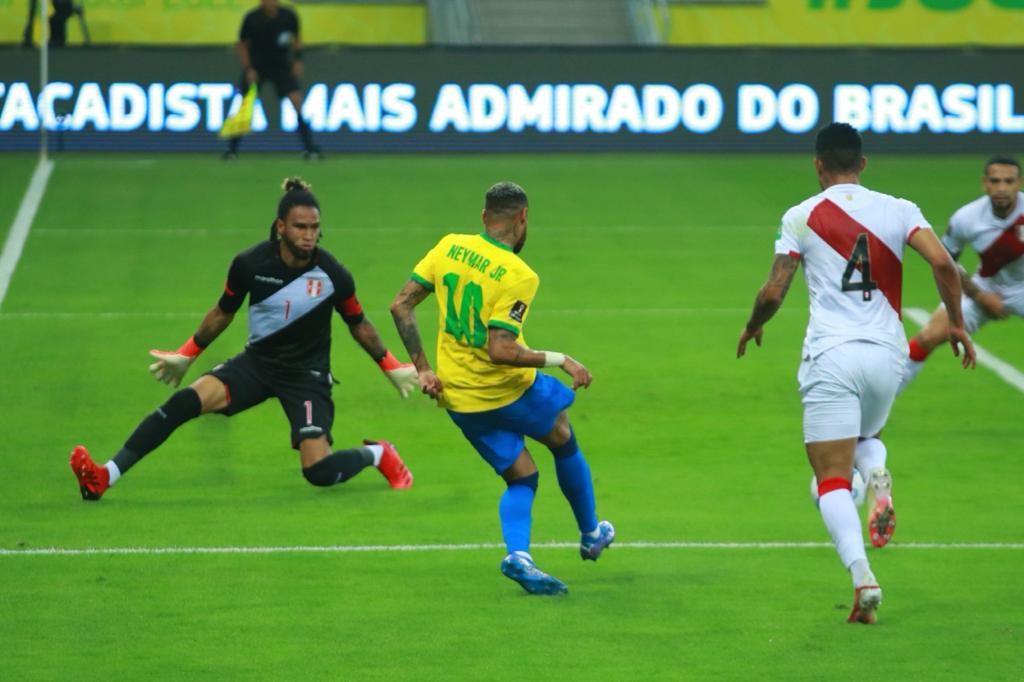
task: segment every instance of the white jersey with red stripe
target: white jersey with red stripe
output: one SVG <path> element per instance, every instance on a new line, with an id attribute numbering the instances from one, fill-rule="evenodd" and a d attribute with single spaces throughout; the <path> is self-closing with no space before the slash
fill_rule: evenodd
<path id="1" fill-rule="evenodd" d="M 994 214 L 990 200 L 987 195 L 969 203 L 957 210 L 950 219 L 948 230 L 941 241 L 956 258 L 968 244 L 979 254 L 980 262 L 978 275 L 983 279 L 982 286 L 1007 298 L 1018 298 L 1024 295 L 1024 193 L 1018 193 L 1016 207 L 1006 218 L 1000 218 Z"/>
<path id="2" fill-rule="evenodd" d="M 835 346 L 848 341 L 865 341 L 885 345 L 902 354 L 907 352 L 906 336 L 901 322 L 902 260 L 905 246 L 916 229 L 932 229 L 918 207 L 911 202 L 867 189 L 857 184 L 837 184 L 786 211 L 775 244 L 775 254 L 788 254 L 801 259 L 810 299 L 810 315 L 803 348 L 803 358 L 812 358 Z"/>

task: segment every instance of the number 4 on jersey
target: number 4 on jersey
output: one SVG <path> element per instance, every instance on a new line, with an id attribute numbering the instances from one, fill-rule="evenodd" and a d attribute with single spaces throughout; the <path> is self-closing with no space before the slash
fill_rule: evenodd
<path id="1" fill-rule="evenodd" d="M 857 238 L 843 275 L 841 285 L 842 291 L 863 291 L 863 301 L 869 301 L 873 298 L 871 292 L 878 288 L 876 283 L 871 277 L 871 269 L 868 237 L 867 233 L 861 233 Z M 861 272 L 861 281 L 857 282 L 850 281 L 855 269 Z"/>

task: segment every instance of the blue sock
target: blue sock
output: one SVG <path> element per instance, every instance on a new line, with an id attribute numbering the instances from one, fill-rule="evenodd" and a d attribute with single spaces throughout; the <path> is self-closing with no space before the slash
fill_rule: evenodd
<path id="1" fill-rule="evenodd" d="M 597 528 L 597 522 L 594 493 L 589 465 L 578 447 L 573 433 L 565 444 L 551 449 L 554 455 L 558 482 L 563 494 L 570 504 L 581 533 L 591 532 Z"/>
<path id="2" fill-rule="evenodd" d="M 500 501 L 499 510 L 503 536 L 509 554 L 518 551 L 525 552 L 529 551 L 532 516 L 531 511 L 539 478 L 538 473 L 533 474 L 510 482 Z"/>

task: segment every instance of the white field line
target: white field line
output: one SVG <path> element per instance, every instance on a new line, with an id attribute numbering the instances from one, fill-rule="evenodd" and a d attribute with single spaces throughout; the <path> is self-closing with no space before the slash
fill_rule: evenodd
<path id="1" fill-rule="evenodd" d="M 48 159 L 40 159 L 33 174 L 11 227 L 0 258 L 0 308 L 1 308 L 35 216 L 41 203 L 54 163 Z"/>
<path id="2" fill-rule="evenodd" d="M 583 308 L 549 309 L 533 311 L 533 315 L 567 315 L 628 316 L 638 317 L 649 316 L 686 316 L 691 315 L 714 316 L 743 316 L 749 314 L 749 308 L 666 307 L 668 308 Z M 201 319 L 202 315 L 201 311 L 187 312 L 118 311 L 98 312 L 38 311 L 0 313 L 0 320 L 84 320 L 169 319 Z"/>
<path id="3" fill-rule="evenodd" d="M 289 554 L 318 553 L 322 554 L 448 552 L 484 550 L 503 550 L 505 546 L 499 543 L 474 543 L 470 544 L 376 545 L 238 546 L 203 547 L 146 547 L 66 548 L 0 549 L 0 556 L 70 556 L 93 555 L 177 555 L 200 554 Z M 615 543 L 615 549 L 758 550 L 792 549 L 832 549 L 832 543 L 826 542 L 638 542 Z M 890 543 L 887 550 L 1024 550 L 1024 543 Z M 533 548 L 575 549 L 578 543 L 549 542 L 533 544 Z"/>
<path id="4" fill-rule="evenodd" d="M 997 357 L 976 343 L 974 345 L 976 353 L 977 363 L 990 369 L 1006 382 L 1020 391 L 1024 393 L 1024 374 L 1013 366 Z M 909 308 L 904 311 L 907 317 L 920 326 L 924 326 L 930 318 L 930 314 L 923 309 Z"/>
<path id="5" fill-rule="evenodd" d="M 101 168 L 108 168 L 112 166 L 115 168 L 146 168 L 155 166 L 159 160 L 155 158 L 125 159 L 112 159 L 108 158 L 100 159 L 82 159 L 78 158 L 69 160 L 69 165 L 73 165 L 74 169 L 88 168 L 92 167 Z"/>

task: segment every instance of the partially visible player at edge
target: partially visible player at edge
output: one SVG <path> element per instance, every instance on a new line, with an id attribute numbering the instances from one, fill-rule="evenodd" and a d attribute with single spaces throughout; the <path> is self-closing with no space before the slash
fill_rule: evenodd
<path id="1" fill-rule="evenodd" d="M 563 353 L 529 350 L 521 332 L 539 284 L 539 277 L 518 255 L 527 240 L 528 200 L 523 188 L 511 182 L 501 182 L 487 190 L 482 217 L 485 230 L 482 234 L 448 234 L 416 265 L 412 275 L 390 307 L 400 335 L 416 368 L 421 390 L 439 402 L 481 456 L 507 484 L 498 507 L 507 554 L 500 565 L 501 572 L 532 594 L 559 594 L 567 592 L 566 584 L 538 569 L 529 551 L 532 507 L 538 483 L 538 469 L 524 443 L 524 435 L 546 445 L 554 455 L 558 484 L 572 509 L 581 535 L 580 553 L 584 560 L 596 560 L 616 537 L 612 523 L 597 520 L 590 468 L 577 442 L 566 411 L 575 400 L 574 389 L 590 387 L 592 375 L 581 363 Z M 437 292 L 440 311 L 435 374 L 422 348 L 414 310 L 432 292 Z M 573 390 L 536 369 L 542 367 L 560 367 L 573 378 Z"/>
<path id="2" fill-rule="evenodd" d="M 810 301 L 810 313 L 798 377 L 802 399 L 804 440 L 808 457 L 818 481 L 819 510 L 844 566 L 850 571 L 855 590 L 850 622 L 873 623 L 883 594 L 866 558 L 860 519 L 850 490 L 853 465 L 868 476 L 869 530 L 874 546 L 886 545 L 895 527 L 890 475 L 885 466 L 886 449 L 877 437 L 888 417 L 900 379 L 907 346 L 901 319 L 902 257 L 907 243 L 931 265 L 940 295 L 950 313 L 949 339 L 955 356 L 963 345 L 963 367 L 973 367 L 976 357 L 960 311 L 960 282 L 957 268 L 914 203 L 863 188 L 858 179 L 866 164 L 859 133 L 846 123 L 833 123 L 818 132 L 814 164 L 822 191 L 785 212 L 775 245 L 775 257 L 769 277 L 758 293 L 752 313 L 738 340 L 737 357 L 743 357 L 749 340 L 761 345 L 764 326 L 781 306 L 799 264 L 803 263 Z"/>
<path id="3" fill-rule="evenodd" d="M 222 297 L 207 313 L 197 332 L 175 352 L 149 351 L 157 360 L 149 367 L 159 381 L 178 386 L 193 360 L 229 326 L 248 293 L 249 297 L 249 337 L 245 350 L 197 379 L 187 388 L 175 392 L 165 404 L 144 418 L 115 456 L 102 467 L 95 464 L 84 446 L 75 447 L 69 460 L 84 500 L 97 500 L 143 457 L 163 443 L 181 424 L 212 411 L 231 416 L 276 396 L 291 424 L 291 446 L 299 451 L 303 476 L 313 486 L 329 486 L 349 480 L 367 466 L 377 466 L 393 488 L 409 488 L 414 480 L 391 442 L 366 440 L 362 447 L 331 452 L 334 406 L 331 395 L 333 380 L 329 369 L 332 310 L 340 313 L 354 339 L 379 365 L 404 399 L 416 385 L 415 370 L 409 364 L 400 364 L 383 345 L 373 324 L 366 318 L 355 294 L 354 277 L 328 252 L 317 245 L 321 234 L 319 202 L 300 178 L 287 179 L 270 232 L 270 238 L 237 255 L 230 266 Z"/>
<path id="4" fill-rule="evenodd" d="M 942 241 L 956 261 L 966 246 L 973 248 L 980 256 L 980 270 L 971 277 L 960 267 L 963 291 L 962 306 L 966 329 L 971 335 L 991 320 L 1001 320 L 1013 315 L 1024 318 L 1024 195 L 1021 191 L 1022 182 L 1020 162 L 1010 156 L 995 156 L 986 163 L 982 183 L 985 195 L 963 206 L 954 213 Z M 928 355 L 946 338 L 949 320 L 946 308 L 939 306 L 923 329 L 911 339 L 901 390 L 905 388 L 920 372 Z"/>

